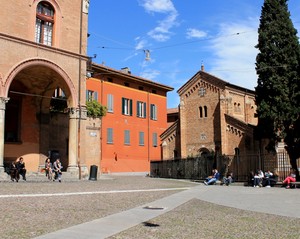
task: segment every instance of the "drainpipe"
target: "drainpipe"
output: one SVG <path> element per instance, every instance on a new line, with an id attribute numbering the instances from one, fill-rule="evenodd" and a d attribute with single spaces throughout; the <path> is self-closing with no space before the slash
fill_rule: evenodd
<path id="1" fill-rule="evenodd" d="M 104 132 L 103 131 L 103 117 L 101 117 L 100 120 L 101 120 L 100 123 L 100 151 L 99 170 L 100 174 L 102 173 L 101 170 L 102 165 L 101 161 L 103 161 L 103 137 L 102 137 Z M 100 102 L 101 100 L 100 104 L 103 105 L 103 98 L 104 86 L 102 77 L 100 75 L 101 89 L 101 93 Z"/>
<path id="2" fill-rule="evenodd" d="M 150 162 L 150 122 L 151 110 L 150 99 L 149 92 L 147 92 L 147 98 L 149 110 L 148 112 L 149 114 L 147 118 L 148 128 L 148 153 L 147 151 L 148 155 L 148 162 Z"/>
<path id="3" fill-rule="evenodd" d="M 79 46 L 79 62 L 78 81 L 78 104 L 79 108 L 78 127 L 78 147 L 77 160 L 79 171 L 79 179 L 81 179 L 81 174 L 80 155 L 80 140 L 81 118 L 81 65 L 82 67 L 81 63 L 82 59 L 81 60 L 82 48 L 82 28 L 83 22 L 82 24 L 83 18 L 82 16 L 83 12 L 83 1 L 85 0 L 81 0 L 80 20 L 80 27 Z"/>

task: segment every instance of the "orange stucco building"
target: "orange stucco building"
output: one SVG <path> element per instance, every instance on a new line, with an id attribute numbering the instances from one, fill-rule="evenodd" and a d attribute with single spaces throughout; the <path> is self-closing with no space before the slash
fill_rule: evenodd
<path id="1" fill-rule="evenodd" d="M 167 92 L 174 88 L 132 75 L 128 68 L 117 70 L 101 65 L 92 64 L 93 77 L 87 79 L 86 87 L 87 89 L 87 99 L 95 99 L 103 105 L 107 107 L 107 113 L 101 120 L 100 161 L 101 173 L 111 173 L 130 172 L 134 173 L 143 172 L 149 172 L 150 164 L 151 160 L 161 159 L 161 148 L 160 135 L 167 129 Z"/>

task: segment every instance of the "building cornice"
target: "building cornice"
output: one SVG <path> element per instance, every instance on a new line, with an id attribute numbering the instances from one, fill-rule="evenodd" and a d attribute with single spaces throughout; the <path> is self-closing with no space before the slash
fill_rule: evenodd
<path id="1" fill-rule="evenodd" d="M 255 92 L 251 90 L 232 84 L 221 79 L 206 72 L 201 70 L 202 71 L 199 71 L 189 80 L 181 87 L 177 90 L 177 93 L 180 95 L 184 94 L 187 91 L 198 81 L 205 81 L 205 82 L 218 88 L 221 90 L 229 89 L 233 89 L 239 91 L 239 92 L 248 93 L 254 95 L 255 95 Z"/>
<path id="2" fill-rule="evenodd" d="M 102 74 L 106 74 L 110 76 L 110 77 L 114 77 L 119 76 L 117 77 L 125 79 L 128 81 L 139 83 L 144 85 L 158 88 L 158 89 L 166 91 L 166 92 L 174 90 L 174 88 L 169 86 L 152 81 L 149 80 L 138 76 L 133 75 L 130 73 L 126 73 L 121 70 L 117 70 L 106 66 L 93 63 L 92 62 L 93 77 L 97 78 L 97 74 L 102 75 Z"/>
<path id="3" fill-rule="evenodd" d="M 0 39 L 2 39 L 14 42 L 19 43 L 32 47 L 43 50 L 64 55 L 76 58 L 80 58 L 87 61 L 89 60 L 89 57 L 85 55 L 83 55 L 69 51 L 61 49 L 62 48 L 57 48 L 34 42 L 6 34 L 0 33 Z"/>

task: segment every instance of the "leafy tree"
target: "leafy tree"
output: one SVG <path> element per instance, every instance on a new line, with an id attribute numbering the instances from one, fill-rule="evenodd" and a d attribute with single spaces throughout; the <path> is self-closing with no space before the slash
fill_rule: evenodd
<path id="1" fill-rule="evenodd" d="M 105 116 L 106 112 L 106 107 L 101 105 L 98 101 L 94 100 L 90 101 L 89 100 L 86 104 L 87 108 L 87 115 L 94 118 Z"/>
<path id="2" fill-rule="evenodd" d="M 288 11 L 287 0 L 265 0 L 262 9 L 258 34 L 258 42 L 257 47 L 259 51 L 256 60 L 256 69 L 258 76 L 258 83 L 256 89 L 257 114 L 259 119 L 258 128 L 262 138 L 269 138 L 271 142 L 284 141 L 287 145 L 286 149 L 290 157 L 292 167 L 297 169 L 296 160 L 300 155 L 300 121 L 299 117 L 300 113 L 300 48 L 296 30 L 290 18 L 290 12 Z"/>

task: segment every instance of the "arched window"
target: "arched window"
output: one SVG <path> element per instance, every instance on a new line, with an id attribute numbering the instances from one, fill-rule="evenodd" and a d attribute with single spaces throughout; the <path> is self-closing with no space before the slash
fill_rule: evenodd
<path id="1" fill-rule="evenodd" d="M 203 118 L 203 110 L 201 105 L 199 108 L 199 114 L 200 118 Z"/>
<path id="2" fill-rule="evenodd" d="M 50 46 L 52 45 L 53 34 L 54 16 L 54 8 L 48 3 L 44 1 L 42 1 L 37 5 L 36 14 L 36 19 L 35 36 L 35 40 L 37 43 L 41 43 Z"/>
<path id="3" fill-rule="evenodd" d="M 207 106 L 204 106 L 204 117 L 207 117 Z"/>

